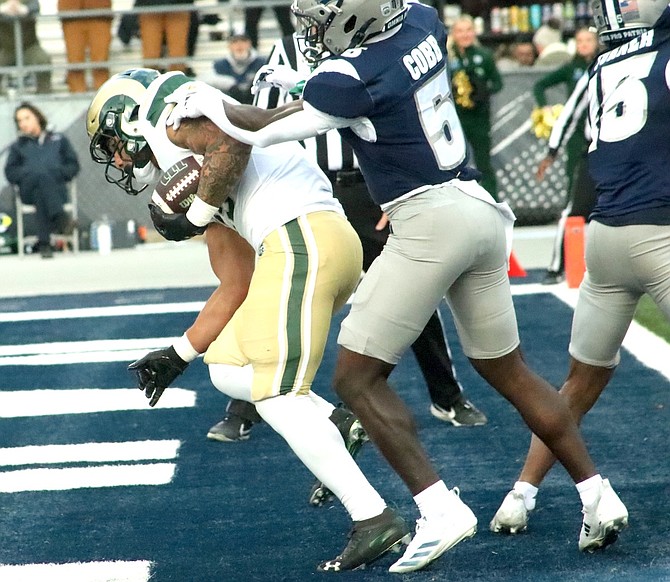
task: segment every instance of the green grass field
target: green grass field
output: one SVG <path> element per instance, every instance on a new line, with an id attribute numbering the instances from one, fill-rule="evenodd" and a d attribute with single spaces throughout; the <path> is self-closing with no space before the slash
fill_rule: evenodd
<path id="1" fill-rule="evenodd" d="M 649 297 L 645 295 L 640 302 L 636 311 L 635 320 L 642 325 L 657 335 L 670 342 L 670 324 Z"/>

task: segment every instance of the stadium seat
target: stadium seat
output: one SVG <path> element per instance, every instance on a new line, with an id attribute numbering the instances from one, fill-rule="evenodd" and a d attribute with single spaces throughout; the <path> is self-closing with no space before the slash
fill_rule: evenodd
<path id="1" fill-rule="evenodd" d="M 69 200 L 64 206 L 64 210 L 70 213 L 75 225 L 71 234 L 51 234 L 51 241 L 52 246 L 61 242 L 64 250 L 70 249 L 75 253 L 79 253 L 79 228 L 77 222 L 78 215 L 77 206 L 77 188 L 76 181 L 72 180 L 68 185 L 68 194 Z M 28 215 L 35 214 L 36 210 L 34 205 L 24 204 L 20 198 L 18 188 L 14 187 L 14 191 L 16 215 L 17 241 L 18 255 L 22 258 L 25 254 L 26 245 L 34 245 L 37 241 L 37 236 L 34 234 L 27 234 L 26 230 L 25 217 Z"/>

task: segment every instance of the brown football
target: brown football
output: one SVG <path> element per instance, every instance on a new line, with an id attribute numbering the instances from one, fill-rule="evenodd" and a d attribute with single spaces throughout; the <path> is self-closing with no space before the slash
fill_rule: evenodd
<path id="1" fill-rule="evenodd" d="M 196 156 L 189 156 L 176 163 L 164 172 L 152 195 L 152 201 L 166 213 L 186 213 L 196 195 L 200 178 L 201 162 Z"/>

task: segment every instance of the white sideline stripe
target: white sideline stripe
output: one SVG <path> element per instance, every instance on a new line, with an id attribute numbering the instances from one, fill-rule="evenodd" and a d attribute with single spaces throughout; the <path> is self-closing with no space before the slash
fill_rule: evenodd
<path id="1" fill-rule="evenodd" d="M 135 349 L 149 349 L 156 345 L 169 345 L 177 338 L 173 337 L 164 338 L 118 339 L 94 340 L 63 342 L 54 342 L 31 344 L 7 345 L 0 347 L 0 357 L 19 355 L 31 355 L 62 354 L 76 352 L 91 352 L 128 350 Z"/>
<path id="2" fill-rule="evenodd" d="M 8 391 L 0 391 L 0 418 L 10 418 L 119 411 L 138 410 L 149 411 L 147 400 L 142 392 L 136 389 L 80 389 Z M 196 403 L 196 392 L 171 386 L 162 396 L 155 408 L 193 408 Z"/>
<path id="3" fill-rule="evenodd" d="M 174 342 L 177 337 L 164 337 L 160 338 L 127 339 L 119 340 L 99 340 L 12 345 L 0 346 L 0 366 L 9 366 L 34 365 L 38 366 L 49 365 L 113 362 L 130 362 L 141 358 L 149 351 L 166 347 Z"/>
<path id="4" fill-rule="evenodd" d="M 16 471 L 6 471 L 0 474 L 0 493 L 18 493 L 24 491 L 66 491 L 72 489 L 87 489 L 105 487 L 119 487 L 139 485 L 165 485 L 171 481 L 177 467 L 174 463 L 154 463 L 143 465 L 103 465 L 99 467 L 75 467 L 64 469 L 23 469 Z"/>
<path id="5" fill-rule="evenodd" d="M 147 582 L 150 578 L 151 561 L 100 561 L 84 563 L 77 562 L 62 564 L 51 563 L 43 564 L 5 565 L 0 564 L 0 579 L 4 582 L 34 582 L 38 580 L 53 582 Z"/>
<path id="6" fill-rule="evenodd" d="M 5 448 L 0 448 L 0 466 L 14 466 L 38 464 L 52 464 L 84 462 L 122 462 L 152 460 L 168 460 L 176 458 L 181 444 L 179 440 L 147 440 L 145 441 L 133 441 L 113 443 L 87 443 L 60 445 L 28 446 Z"/>
<path id="7" fill-rule="evenodd" d="M 670 380 L 670 362 L 668 358 L 669 344 L 663 339 L 633 320 L 623 341 L 623 347 L 641 363 L 645 366 L 659 372 Z M 564 284 L 553 287 L 550 292 L 562 301 L 574 309 L 578 298 L 578 289 L 571 289 Z"/>
<path id="8" fill-rule="evenodd" d="M 513 296 L 520 296 L 540 294 L 546 294 L 550 293 L 547 286 L 536 283 L 532 283 L 534 284 L 511 285 L 511 292 Z"/>
<path id="9" fill-rule="evenodd" d="M 50 468 L 28 469 L 0 472 L 0 493 L 12 493 L 30 491 L 55 491 L 90 488 L 149 485 L 161 485 L 170 483 L 174 475 L 177 466 L 173 463 L 155 463 L 153 464 L 125 465 L 106 465 L 95 467 L 71 468 Z"/>
<path id="10" fill-rule="evenodd" d="M 148 347 L 142 350 L 134 350 L 107 352 L 95 352 L 81 353 L 77 352 L 66 354 L 42 355 L 19 356 L 9 357 L 0 357 L 0 366 L 34 366 L 99 363 L 122 362 L 128 363 L 137 360 L 146 355 L 148 351 L 163 348 L 172 343 L 176 338 L 170 338 L 172 341 Z"/>
<path id="11" fill-rule="evenodd" d="M 125 316 L 176 313 L 199 312 L 206 303 L 201 302 L 193 302 L 158 304 L 119 305 L 115 306 L 63 309 L 59 310 L 44 310 L 0 313 L 0 323 L 12 322 L 44 320 Z"/>

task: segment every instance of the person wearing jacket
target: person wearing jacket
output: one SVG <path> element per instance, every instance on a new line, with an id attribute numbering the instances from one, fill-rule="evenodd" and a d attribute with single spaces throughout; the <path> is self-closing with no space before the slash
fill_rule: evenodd
<path id="1" fill-rule="evenodd" d="M 265 63 L 265 57 L 260 56 L 252 44 L 250 37 L 243 33 L 235 33 L 228 38 L 228 52 L 222 58 L 214 60 L 212 70 L 202 76 L 202 80 L 224 92 L 241 103 L 251 104 L 253 99 L 251 88 L 256 73 Z"/>
<path id="2" fill-rule="evenodd" d="M 493 52 L 479 44 L 476 37 L 473 20 L 469 15 L 463 15 L 452 24 L 447 43 L 447 52 L 453 92 L 457 111 L 465 136 L 470 146 L 476 167 L 482 174 L 481 184 L 497 201 L 497 180 L 490 156 L 491 144 L 491 96 L 501 90 L 503 86 L 502 79 L 496 65 Z"/>
<path id="3" fill-rule="evenodd" d="M 47 120 L 43 113 L 34 105 L 24 102 L 15 109 L 14 118 L 19 135 L 18 139 L 10 146 L 5 171 L 7 180 L 18 188 L 22 203 L 36 206 L 37 237 L 40 253 L 43 258 L 49 258 L 53 256 L 50 240 L 51 234 L 58 232 L 70 235 L 74 226 L 73 220 L 65 210 L 64 205 L 67 201 L 67 185 L 78 173 L 80 168 L 77 155 L 66 135 L 47 129 Z"/>

